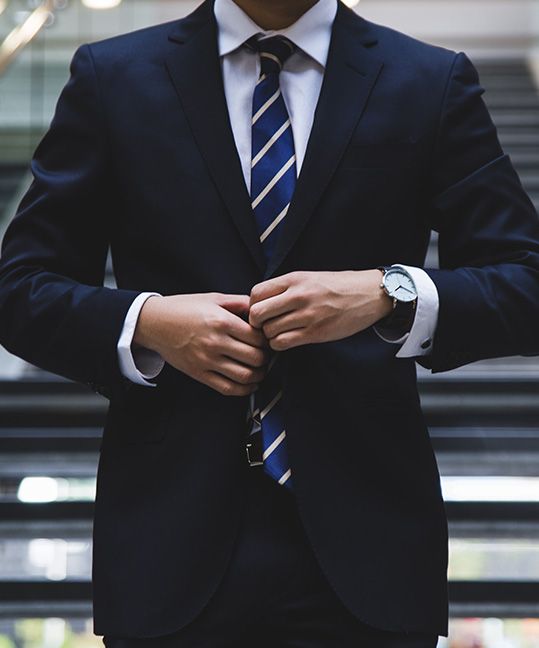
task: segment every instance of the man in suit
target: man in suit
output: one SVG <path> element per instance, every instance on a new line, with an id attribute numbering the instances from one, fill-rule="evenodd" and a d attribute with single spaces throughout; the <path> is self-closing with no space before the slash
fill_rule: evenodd
<path id="1" fill-rule="evenodd" d="M 32 159 L 34 181 L 6 235 L 0 267 L 0 340 L 9 350 L 46 369 L 87 384 L 110 399 L 99 465 L 94 535 L 94 627 L 110 648 L 219 646 L 433 648 L 447 628 L 447 530 L 438 472 L 417 395 L 415 360 L 439 373 L 485 357 L 536 353 L 539 315 L 539 222 L 501 145 L 482 99 L 477 74 L 466 56 L 428 45 L 366 21 L 335 0 L 207 0 L 188 18 L 79 48 L 51 127 Z M 423 269 L 431 229 L 439 232 L 440 269 Z M 105 260 L 110 246 L 118 288 L 103 288 Z"/>

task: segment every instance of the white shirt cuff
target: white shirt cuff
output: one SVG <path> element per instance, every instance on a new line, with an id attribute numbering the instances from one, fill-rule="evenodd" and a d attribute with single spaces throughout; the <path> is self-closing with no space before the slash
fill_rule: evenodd
<path id="1" fill-rule="evenodd" d="M 410 331 L 398 339 L 390 339 L 383 335 L 374 327 L 377 334 L 387 342 L 402 345 L 395 357 L 404 358 L 425 356 L 430 354 L 437 325 L 439 309 L 439 296 L 436 286 L 428 274 L 422 269 L 401 264 L 393 264 L 396 266 L 402 268 L 408 272 L 412 278 L 416 287 L 418 296 L 413 324 Z"/>
<path id="2" fill-rule="evenodd" d="M 126 316 L 117 347 L 118 358 L 120 369 L 124 377 L 139 385 L 155 387 L 155 383 L 149 382 L 157 377 L 162 370 L 165 363 L 159 354 L 146 348 L 133 346 L 133 338 L 140 313 L 145 302 L 150 296 L 162 296 L 157 293 L 141 293 L 133 302 Z"/>

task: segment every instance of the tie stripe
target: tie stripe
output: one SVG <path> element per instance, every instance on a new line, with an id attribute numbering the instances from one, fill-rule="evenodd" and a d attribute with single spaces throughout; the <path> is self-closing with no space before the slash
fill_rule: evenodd
<path id="1" fill-rule="evenodd" d="M 277 184 L 279 181 L 295 163 L 296 160 L 295 153 L 277 173 L 267 185 L 253 202 L 252 206 L 255 210 L 262 201 Z"/>
<path id="2" fill-rule="evenodd" d="M 252 124 L 255 125 L 257 122 L 281 95 L 280 89 L 278 89 L 262 106 L 254 115 L 252 120 Z"/>
<path id="3" fill-rule="evenodd" d="M 279 484 L 281 485 L 285 485 L 288 479 L 289 480 L 291 476 L 291 471 L 289 468 L 284 474 L 278 481 Z"/>
<path id="4" fill-rule="evenodd" d="M 273 453 L 273 451 L 277 449 L 281 442 L 283 442 L 286 437 L 286 431 L 283 431 L 267 448 L 263 453 L 263 457 L 264 461 Z"/>
<path id="5" fill-rule="evenodd" d="M 252 163 L 253 168 L 265 155 L 269 150 L 277 141 L 281 136 L 291 125 L 290 119 L 288 119 L 269 140 L 259 153 L 253 158 Z"/>
<path id="6" fill-rule="evenodd" d="M 269 262 L 273 255 L 292 200 L 297 178 L 296 159 L 291 121 L 280 89 L 279 74 L 288 58 L 295 50 L 294 45 L 282 37 L 270 37 L 259 40 L 250 40 L 246 45 L 260 54 L 261 73 L 253 96 L 252 141 L 252 169 L 251 192 L 252 206 L 265 258 Z M 253 434 L 262 434 L 262 455 L 265 472 L 281 485 L 292 488 L 292 473 L 288 456 L 286 427 L 284 418 L 281 364 L 276 354 L 270 364 L 266 377 L 255 394 L 252 404 Z"/>
<path id="7" fill-rule="evenodd" d="M 275 397 L 272 400 L 260 413 L 260 418 L 262 421 L 265 417 L 272 409 L 278 402 L 281 398 L 282 396 L 282 391 L 279 391 Z"/>
<path id="8" fill-rule="evenodd" d="M 273 54 L 269 52 L 261 52 L 260 54 L 261 58 L 264 58 L 272 60 L 278 64 L 280 70 L 281 68 L 282 70 L 282 64 L 279 58 Z"/>
<path id="9" fill-rule="evenodd" d="M 290 202 L 275 219 L 261 235 L 259 240 L 263 243 L 267 238 L 275 229 L 286 216 L 290 205 Z"/>

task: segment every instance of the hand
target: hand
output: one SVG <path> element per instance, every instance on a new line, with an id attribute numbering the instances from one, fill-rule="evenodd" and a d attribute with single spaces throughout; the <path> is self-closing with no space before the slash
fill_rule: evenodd
<path id="1" fill-rule="evenodd" d="M 382 272 L 378 270 L 362 271 L 316 272 L 294 272 L 256 285 L 251 292 L 249 322 L 253 327 L 262 329 L 273 350 L 280 351 L 307 344 L 339 340 L 366 329 L 389 314 L 392 309 L 392 301 L 381 287 Z"/>
<path id="2" fill-rule="evenodd" d="M 134 336 L 135 343 L 159 353 L 163 359 L 177 369 L 226 396 L 245 396 L 254 392 L 263 379 L 268 358 L 267 342 L 262 332 L 254 328 L 246 321 L 249 305 L 249 296 L 209 293 L 163 297 L 152 296 L 145 303 L 141 311 Z"/>

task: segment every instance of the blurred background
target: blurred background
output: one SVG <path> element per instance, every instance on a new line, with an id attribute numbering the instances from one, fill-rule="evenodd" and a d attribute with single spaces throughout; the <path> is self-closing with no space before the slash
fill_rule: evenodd
<path id="1" fill-rule="evenodd" d="M 451 635 L 440 642 L 440 648 L 539 648 L 539 358 L 511 358 L 474 364 L 436 377 L 420 369 L 421 395 L 441 471 L 450 525 L 450 557 Z M 100 433 L 107 401 L 85 389 L 27 365 L 0 348 L 0 648 L 83 648 L 102 645 L 91 633 L 91 524 Z M 28 166 L 33 150 L 50 122 L 59 93 L 67 78 L 70 58 L 79 44 L 187 15 L 199 3 L 187 0 L 0 0 L 0 237 L 29 183 Z M 348 4 L 365 17 L 441 45 L 467 52 L 477 65 L 500 136 L 534 202 L 539 208 L 539 0 L 363 0 L 359 3 L 349 0 Z M 438 264 L 435 238 L 427 262 L 431 268 Z"/>

